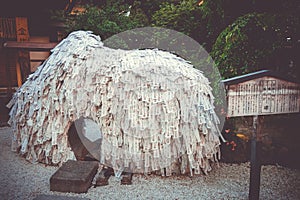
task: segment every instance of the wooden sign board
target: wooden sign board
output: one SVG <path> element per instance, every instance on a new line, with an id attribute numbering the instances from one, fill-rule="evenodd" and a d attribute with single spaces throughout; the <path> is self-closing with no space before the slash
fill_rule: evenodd
<path id="1" fill-rule="evenodd" d="M 22 42 L 27 41 L 29 40 L 29 36 L 28 25 L 27 18 L 23 17 L 16 17 L 16 26 L 17 40 L 18 42 Z"/>
<path id="2" fill-rule="evenodd" d="M 267 115 L 291 113 L 300 113 L 300 84 L 298 80 L 291 79 L 267 70 L 262 70 L 260 71 L 228 79 L 222 81 L 225 85 L 227 96 L 228 107 L 227 112 L 227 117 L 253 116 L 253 125 L 254 131 L 252 135 L 251 144 L 250 176 L 249 193 L 249 199 L 259 199 L 260 181 L 261 166 L 257 159 L 257 152 L 256 137 L 262 133 L 258 128 L 260 125 L 259 121 L 263 120 L 263 115 Z"/>
<path id="3" fill-rule="evenodd" d="M 228 108 L 227 115 L 228 117 L 241 116 L 272 115 L 273 114 L 296 113 L 300 112 L 300 84 L 286 80 L 281 79 L 277 77 L 267 76 L 252 78 L 250 76 L 246 81 L 245 79 L 241 82 L 237 82 L 238 79 L 235 79 L 235 84 L 227 84 L 227 94 Z M 229 83 L 225 81 L 224 84 Z"/>

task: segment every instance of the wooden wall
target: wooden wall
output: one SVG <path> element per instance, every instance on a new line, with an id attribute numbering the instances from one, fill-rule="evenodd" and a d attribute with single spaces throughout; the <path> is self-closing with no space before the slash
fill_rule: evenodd
<path id="1" fill-rule="evenodd" d="M 31 51 L 29 52 L 30 62 L 30 71 L 33 72 L 37 69 L 38 66 L 42 64 L 42 62 L 48 58 L 50 54 L 50 52 L 48 51 Z M 49 41 L 49 37 L 45 36 L 43 37 L 39 36 L 41 37 L 33 36 L 35 37 L 30 37 L 30 42 L 32 42 L 47 43 L 51 41 Z"/>
<path id="2" fill-rule="evenodd" d="M 16 67 L 15 62 L 17 59 L 17 53 L 13 51 L 1 48 L 0 49 L 0 88 L 7 87 L 8 85 L 8 81 L 10 80 L 13 87 L 17 86 Z M 9 69 L 9 72 L 5 71 L 7 70 L 5 69 Z M 8 73 L 11 75 L 9 77 Z"/>

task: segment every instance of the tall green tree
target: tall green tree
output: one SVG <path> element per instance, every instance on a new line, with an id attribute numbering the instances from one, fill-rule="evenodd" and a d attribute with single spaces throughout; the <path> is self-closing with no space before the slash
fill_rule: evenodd
<path id="1" fill-rule="evenodd" d="M 200 8 L 197 4 L 195 0 L 184 0 L 179 3 L 171 2 L 165 2 L 161 5 L 159 10 L 155 12 L 152 17 L 152 22 L 154 26 L 163 27 L 175 30 L 183 33 L 191 37 L 196 40 L 200 40 L 200 36 L 203 35 L 200 24 L 201 15 Z"/>
<path id="2" fill-rule="evenodd" d="M 293 74 L 296 77 L 298 72 L 296 65 L 289 69 L 289 58 L 284 56 L 283 52 L 287 51 L 287 47 L 290 47 L 288 41 L 290 37 L 297 38 L 297 31 L 296 27 L 299 27 L 299 18 L 288 18 L 285 16 L 266 13 L 250 13 L 237 19 L 234 23 L 227 27 L 218 37 L 213 47 L 211 54 L 223 77 L 226 78 L 251 72 L 261 69 L 269 69 Z M 286 33 L 288 26 L 289 28 L 289 37 Z"/>
<path id="3" fill-rule="evenodd" d="M 234 76 L 270 66 L 277 70 L 285 70 L 294 75 L 297 64 L 299 65 L 299 60 L 295 59 L 297 48 L 299 49 L 299 20 L 300 6 L 297 0 L 287 0 L 285 1 L 275 0 L 271 3 L 267 0 L 262 0 L 258 1 L 252 0 L 204 0 L 200 6 L 198 0 L 113 0 L 99 1 L 101 0 L 90 0 L 91 4 L 87 5 L 85 12 L 72 16 L 61 17 L 66 21 L 67 27 L 69 32 L 77 29 L 91 30 L 105 39 L 117 33 L 138 27 L 142 27 L 150 25 L 172 29 L 183 33 L 191 37 L 200 43 L 211 54 L 224 77 Z M 293 46 L 292 50 L 287 51 L 284 47 L 288 45 Z M 292 63 L 287 63 L 286 60 L 293 61 Z M 283 69 L 283 66 L 290 66 Z"/>
<path id="4" fill-rule="evenodd" d="M 184 33 L 188 35 L 197 41 L 204 46 L 207 51 L 210 51 L 216 39 L 221 32 L 231 23 L 242 13 L 247 11 L 244 9 L 239 9 L 235 10 L 228 6 L 228 3 L 235 4 L 246 7 L 240 3 L 236 0 L 205 0 L 201 2 L 194 0 L 182 0 L 178 2 L 165 2 L 160 5 L 160 9 L 153 14 L 152 19 L 152 24 L 156 26 L 164 27 L 176 30 Z"/>
<path id="5" fill-rule="evenodd" d="M 101 36 L 102 39 L 105 39 L 115 34 L 120 32 L 138 27 L 145 26 L 148 22 L 144 20 L 146 19 L 142 11 L 138 9 L 132 9 L 132 5 L 129 4 L 125 1 L 110 1 L 100 2 L 94 1 L 96 2 L 89 4 L 85 4 L 83 12 L 79 12 L 75 14 L 70 14 L 63 16 L 55 17 L 60 19 L 65 23 L 67 32 L 71 32 L 77 30 L 89 30 L 96 34 Z M 56 12 L 56 16 L 58 15 Z"/>

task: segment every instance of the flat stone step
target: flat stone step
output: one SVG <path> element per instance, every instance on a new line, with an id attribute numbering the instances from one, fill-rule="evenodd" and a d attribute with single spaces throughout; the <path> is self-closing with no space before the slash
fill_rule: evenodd
<path id="1" fill-rule="evenodd" d="M 50 181 L 50 190 L 52 191 L 65 192 L 82 193 L 86 193 L 91 186 L 92 185 L 92 181 L 97 172 L 99 164 L 99 162 L 95 161 L 77 161 L 69 160 L 65 163 L 51 176 Z"/>
<path id="2" fill-rule="evenodd" d="M 95 187 L 99 186 L 103 186 L 108 185 L 108 180 L 113 174 L 114 176 L 114 172 L 112 168 L 103 168 L 98 175 L 97 177 L 96 175 L 96 180 Z"/>

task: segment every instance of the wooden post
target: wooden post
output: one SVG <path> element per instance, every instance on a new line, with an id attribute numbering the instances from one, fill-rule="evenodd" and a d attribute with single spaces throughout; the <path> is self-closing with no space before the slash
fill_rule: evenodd
<path id="1" fill-rule="evenodd" d="M 29 41 L 29 35 L 27 18 L 23 17 L 16 17 L 16 23 L 17 41 L 20 42 Z M 22 67 L 20 62 L 18 62 L 22 59 L 28 59 L 29 61 L 29 53 L 28 51 L 20 50 L 18 52 L 18 58 L 16 62 L 16 66 L 17 80 L 18 86 L 19 88 L 22 84 L 24 78 L 25 79 L 28 74 L 24 73 L 26 70 L 23 69 L 23 79 L 22 76 Z"/>
<path id="2" fill-rule="evenodd" d="M 6 69 L 7 83 L 8 88 L 7 91 L 7 97 L 10 98 L 11 98 L 13 92 L 12 91 L 12 87 L 13 83 L 12 85 L 11 74 L 9 64 L 9 59 L 6 59 L 6 67 L 5 65 Z M 9 58 L 9 53 L 7 49 L 6 52 L 6 58 Z"/>
<path id="3" fill-rule="evenodd" d="M 250 176 L 249 195 L 249 199 L 252 200 L 257 200 L 259 199 L 260 185 L 260 181 L 261 165 L 259 160 L 257 157 L 257 135 L 259 135 L 258 130 L 260 130 L 261 129 L 257 127 L 260 126 L 260 120 L 258 115 L 257 115 L 253 117 L 253 130 L 254 128 L 253 134 L 251 140 L 251 151 L 250 170 Z"/>

